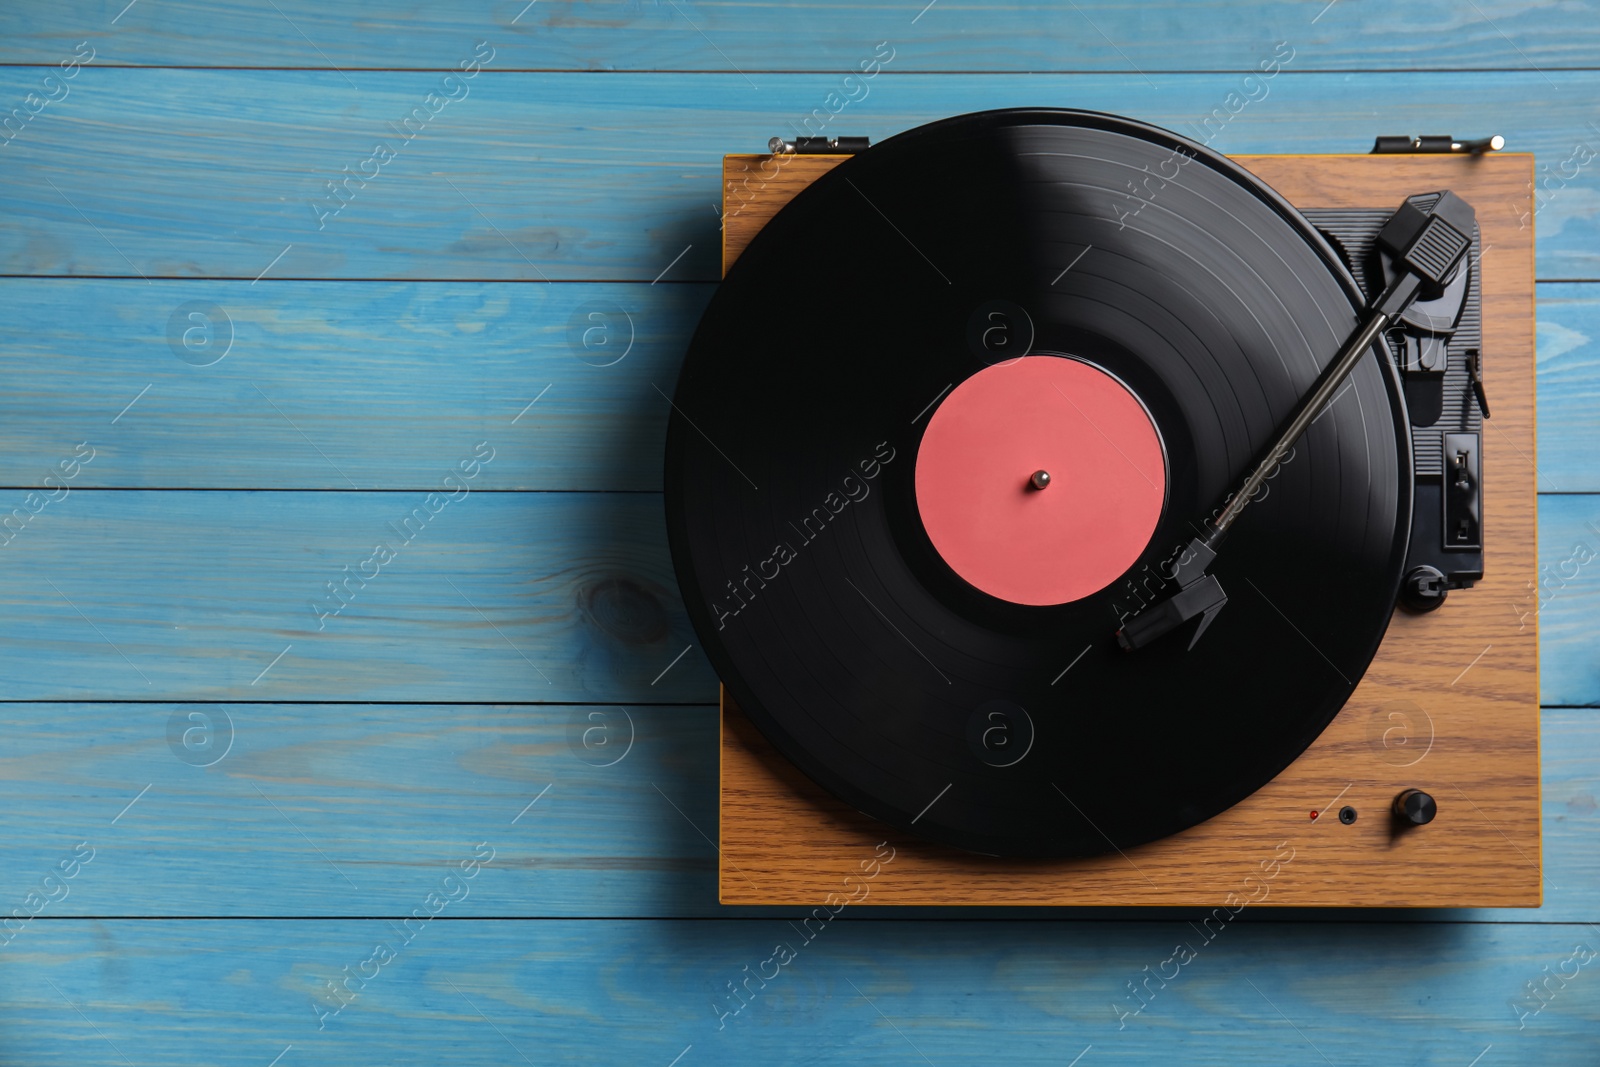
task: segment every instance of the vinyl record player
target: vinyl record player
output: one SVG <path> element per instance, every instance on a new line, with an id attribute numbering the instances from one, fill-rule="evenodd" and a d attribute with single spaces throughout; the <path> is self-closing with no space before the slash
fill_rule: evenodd
<path id="1" fill-rule="evenodd" d="M 1535 569 L 1530 157 L 1494 154 L 1226 158 L 1166 131 L 1113 116 L 1041 108 L 958 117 L 846 154 L 784 150 L 725 160 L 724 284 L 704 316 L 678 384 L 667 452 L 668 530 L 687 608 L 724 683 L 721 853 L 723 902 L 822 904 L 887 840 L 897 857 L 872 884 L 873 903 L 1538 905 L 1540 897 L 1536 629 L 1522 610 Z"/>

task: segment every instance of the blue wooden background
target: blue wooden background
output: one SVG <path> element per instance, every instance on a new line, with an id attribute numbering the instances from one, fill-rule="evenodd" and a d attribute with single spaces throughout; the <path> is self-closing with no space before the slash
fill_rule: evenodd
<path id="1" fill-rule="evenodd" d="M 1600 429 L 1600 8 L 1584 0 L 1150 2 L 555 2 L 13 0 L 0 8 L 0 373 L 0 704 L 0 914 L 16 915 L 0 934 L 0 1063 L 163 1064 L 859 1063 L 1600 1064 L 1600 677 L 1594 624 L 1600 617 Z M 1128 985 L 1159 969 L 1198 916 L 1186 911 L 848 911 L 733 1015 L 728 992 L 795 934 L 787 911 L 715 904 L 716 683 L 689 630 L 670 575 L 659 500 L 660 441 L 677 360 L 717 277 L 719 160 L 832 108 L 848 72 L 893 55 L 824 131 L 882 137 L 939 116 L 1002 105 L 1111 109 L 1184 130 L 1237 90 L 1282 41 L 1294 55 L 1212 143 L 1228 152 L 1363 152 L 1377 133 L 1505 134 L 1512 149 L 1538 153 L 1540 588 L 1509 612 L 1541 612 L 1546 904 L 1538 912 L 1246 912 L 1134 1015 Z M 416 534 L 331 613 L 329 594 L 411 515 Z M 610 349 L 584 348 L 572 326 L 597 308 L 611 316 Z"/>

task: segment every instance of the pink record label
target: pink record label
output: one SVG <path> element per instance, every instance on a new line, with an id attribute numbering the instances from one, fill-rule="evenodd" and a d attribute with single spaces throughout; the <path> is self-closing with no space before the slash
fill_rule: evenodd
<path id="1" fill-rule="evenodd" d="M 1054 605 L 1075 601 L 1103 589 L 1129 568 L 1145 550 L 1160 518 L 1166 493 L 1165 459 L 1159 434 L 1141 402 L 1118 379 L 1080 360 L 1036 354 L 986 368 L 959 384 L 933 412 L 916 460 L 915 491 L 922 522 L 937 552 L 958 575 L 986 594 L 1021 605 Z"/>

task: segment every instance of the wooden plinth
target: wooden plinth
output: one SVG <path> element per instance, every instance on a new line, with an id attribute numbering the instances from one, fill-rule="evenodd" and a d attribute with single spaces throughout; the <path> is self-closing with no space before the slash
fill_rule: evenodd
<path id="1" fill-rule="evenodd" d="M 1475 205 L 1481 232 L 1486 391 L 1494 415 L 1484 429 L 1485 579 L 1425 617 L 1398 612 L 1372 665 L 1344 709 L 1311 748 L 1277 778 L 1235 807 L 1172 838 L 1086 860 L 1027 862 L 980 857 L 906 837 L 837 801 L 779 756 L 724 694 L 720 802 L 720 900 L 732 904 L 816 904 L 853 898 L 876 844 L 887 839 L 897 852 L 870 883 L 871 903 L 919 905 L 974 904 L 1380 906 L 1537 906 L 1541 903 L 1536 561 L 1532 155 L 1506 154 L 1487 157 L 1243 156 L 1236 159 L 1302 208 L 1386 208 L 1414 193 L 1449 187 Z M 724 271 L 781 205 L 847 156 L 726 156 L 724 167 Z M 1408 786 L 1424 789 L 1438 800 L 1439 816 L 1427 826 L 1396 835 L 1386 812 L 1394 795 Z M 1345 804 L 1358 810 L 1357 822 L 1341 825 L 1335 814 Z"/>

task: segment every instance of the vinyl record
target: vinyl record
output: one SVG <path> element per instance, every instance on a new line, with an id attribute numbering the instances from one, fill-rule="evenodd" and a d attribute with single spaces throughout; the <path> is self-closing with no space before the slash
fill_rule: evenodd
<path id="1" fill-rule="evenodd" d="M 1112 116 L 1058 109 L 966 115 L 906 132 L 845 161 L 800 193 L 750 242 L 708 307 L 682 369 L 668 432 L 665 484 L 669 540 L 688 612 L 719 676 L 757 727 L 806 774 L 851 805 L 900 829 L 983 854 L 1083 856 L 1167 836 L 1217 814 L 1260 788 L 1306 749 L 1343 705 L 1374 654 L 1394 606 L 1410 519 L 1411 459 L 1397 372 L 1374 350 L 1237 522 L 1212 569 L 1231 599 L 1195 647 L 1179 632 L 1134 653 L 1118 648 L 1119 621 L 1162 590 L 1162 569 L 1259 456 L 1357 323 L 1361 292 L 1325 242 L 1293 208 L 1238 165 L 1172 133 Z"/>

